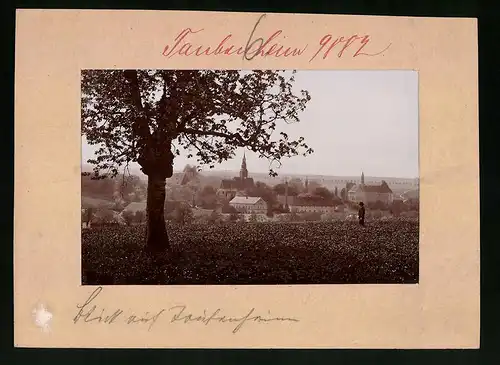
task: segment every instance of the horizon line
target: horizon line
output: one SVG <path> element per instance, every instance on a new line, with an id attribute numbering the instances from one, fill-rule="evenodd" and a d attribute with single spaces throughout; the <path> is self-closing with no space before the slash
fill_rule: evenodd
<path id="1" fill-rule="evenodd" d="M 360 177 L 361 173 L 356 175 L 340 174 L 324 174 L 312 173 L 288 172 L 278 172 L 278 176 L 274 177 L 270 176 L 269 175 L 268 171 L 249 171 L 249 175 L 253 174 L 266 175 L 270 178 L 275 179 L 283 178 L 287 176 L 298 176 L 319 177 L 323 176 L 328 177 Z M 370 175 L 364 174 L 365 178 L 377 178 L 400 179 L 419 179 L 419 176 L 409 176 L 401 175 L 403 176 L 389 175 Z M 222 170 L 216 169 L 209 169 L 198 171 L 201 173 L 236 173 L 237 176 L 239 170 L 223 169 Z M 132 176 L 136 172 L 140 175 L 146 176 L 139 168 L 135 167 L 136 168 L 129 168 L 130 173 Z M 184 169 L 174 169 L 173 173 L 182 173 Z M 85 163 L 80 167 L 87 166 L 91 167 L 92 164 Z"/>

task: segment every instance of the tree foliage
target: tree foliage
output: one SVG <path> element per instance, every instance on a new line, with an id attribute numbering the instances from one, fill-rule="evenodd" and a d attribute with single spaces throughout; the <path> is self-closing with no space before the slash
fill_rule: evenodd
<path id="1" fill-rule="evenodd" d="M 299 193 L 303 192 L 305 189 L 305 185 L 303 181 L 299 178 L 293 178 L 288 182 L 289 186 L 289 189 L 292 188 L 296 190 Z"/>
<path id="2" fill-rule="evenodd" d="M 81 83 L 82 90 L 82 133 L 89 144 L 97 147 L 95 158 L 86 161 L 94 166 L 94 178 L 105 176 L 115 177 L 122 165 L 126 169 L 131 162 L 139 163 L 142 173 L 148 176 L 147 201 L 147 249 L 158 253 L 170 246 L 165 224 L 164 205 L 166 198 L 165 180 L 173 175 L 174 158 L 186 150 L 187 158 L 196 158 L 198 166 L 206 165 L 211 168 L 234 156 L 237 148 L 245 148 L 270 161 L 269 174 L 276 177 L 275 162 L 279 165 L 282 158 L 310 154 L 314 151 L 304 142 L 304 137 L 290 138 L 286 132 L 278 130 L 279 124 L 298 122 L 310 99 L 309 93 L 304 90 L 297 93 L 293 90 L 294 72 L 266 70 L 247 71 L 225 70 L 83 70 Z M 196 190 L 191 188 L 191 199 L 195 200 Z"/>
<path id="3" fill-rule="evenodd" d="M 322 187 L 323 186 L 319 183 L 315 181 L 308 181 L 308 191 L 313 192 L 317 189 Z"/>
<path id="4" fill-rule="evenodd" d="M 278 195 L 285 195 L 286 189 L 286 187 L 284 183 L 279 183 L 274 186 L 273 189 Z M 288 190 L 288 196 L 297 196 L 299 193 L 299 191 L 296 185 L 290 185 L 289 183 Z"/>
<path id="5" fill-rule="evenodd" d="M 332 200 L 334 197 L 334 195 L 330 190 L 325 187 L 321 186 L 314 188 L 314 194 L 326 200 Z"/>
<path id="6" fill-rule="evenodd" d="M 249 218 L 249 222 L 253 223 L 257 223 L 258 222 L 258 218 L 256 213 L 251 213 Z"/>
<path id="7" fill-rule="evenodd" d="M 217 204 L 217 197 L 215 188 L 210 185 L 205 185 L 203 188 L 198 191 L 197 198 L 197 203 L 201 208 L 208 209 L 215 209 Z"/>
<path id="8" fill-rule="evenodd" d="M 347 200 L 347 192 L 346 188 L 342 188 L 340 194 L 341 199 L 345 201 Z"/>
<path id="9" fill-rule="evenodd" d="M 277 201 L 276 193 L 275 192 L 271 187 L 264 183 L 259 181 L 257 181 L 252 189 L 249 190 L 248 193 L 249 196 L 257 197 L 261 197 L 266 203 L 269 206 L 273 206 Z"/>
<path id="10" fill-rule="evenodd" d="M 259 70 L 248 72 L 227 70 L 83 70 L 82 75 L 82 132 L 89 144 L 98 146 L 95 158 L 87 161 L 94 165 L 94 175 L 98 176 L 103 171 L 116 176 L 120 167 L 132 162 L 138 162 L 146 176 L 164 169 L 164 175 L 169 178 L 168 165 L 174 156 L 179 155 L 183 149 L 188 151 L 187 158 L 196 157 L 199 164 L 212 167 L 232 157 L 237 148 L 244 147 L 256 152 L 259 156 L 278 163 L 283 157 L 309 154 L 313 152 L 301 136 L 295 141 L 284 132 L 274 133 L 279 122 L 290 123 L 298 122 L 300 112 L 304 110 L 310 98 L 309 93 L 303 90 L 296 96 L 293 89 L 294 72 L 286 71 Z M 269 174 L 276 175 L 271 165 Z"/>
<path id="11" fill-rule="evenodd" d="M 179 204 L 173 211 L 170 215 L 172 221 L 173 221 L 180 224 L 187 224 L 192 223 L 194 219 L 194 215 L 192 209 L 186 204 Z"/>

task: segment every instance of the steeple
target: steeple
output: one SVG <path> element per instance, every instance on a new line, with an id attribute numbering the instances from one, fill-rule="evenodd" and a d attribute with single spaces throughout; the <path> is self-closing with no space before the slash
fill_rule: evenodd
<path id="1" fill-rule="evenodd" d="M 247 179 L 248 177 L 248 173 L 246 161 L 246 155 L 244 151 L 244 155 L 242 161 L 240 172 L 240 179 L 243 180 Z"/>
<path id="2" fill-rule="evenodd" d="M 246 153 L 244 150 L 244 156 L 243 156 L 241 168 L 247 169 L 245 168 L 247 168 L 246 163 Z"/>
<path id="3" fill-rule="evenodd" d="M 361 185 L 364 185 L 365 183 L 364 177 L 364 173 L 362 171 L 361 178 Z"/>

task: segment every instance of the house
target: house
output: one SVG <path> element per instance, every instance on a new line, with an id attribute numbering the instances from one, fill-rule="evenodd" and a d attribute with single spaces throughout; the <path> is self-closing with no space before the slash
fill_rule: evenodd
<path id="1" fill-rule="evenodd" d="M 401 196 L 403 202 L 406 206 L 413 210 L 419 210 L 419 189 L 413 189 L 415 190 L 411 190 L 404 192 Z"/>
<path id="2" fill-rule="evenodd" d="M 170 185 L 186 185 L 189 181 L 188 175 L 186 173 L 182 172 L 175 172 L 177 173 L 173 173 L 172 177 L 169 178 L 165 181 Z"/>
<path id="3" fill-rule="evenodd" d="M 188 183 L 196 178 L 197 172 L 196 167 L 192 167 L 188 165 L 184 168 L 184 172 L 179 172 L 173 173 L 172 177 L 168 178 L 165 182 L 169 185 L 173 185 L 182 186 L 188 184 Z"/>
<path id="4" fill-rule="evenodd" d="M 144 201 L 142 202 L 132 202 L 127 205 L 123 210 L 122 213 L 131 213 L 135 214 L 137 212 L 146 212 L 146 202 Z"/>
<path id="5" fill-rule="evenodd" d="M 277 198 L 278 202 L 287 210 L 299 213 L 309 212 L 326 213 L 332 212 L 335 210 L 335 206 L 339 204 L 339 202 L 332 199 L 326 199 L 320 196 L 308 192 L 302 193 L 295 196 L 288 196 L 288 181 L 285 181 L 285 195 L 279 195 Z M 307 191 L 309 190 L 308 178 L 306 179 L 305 186 Z"/>
<path id="6" fill-rule="evenodd" d="M 404 199 L 402 194 L 393 194 L 393 203 L 396 202 L 402 202 L 400 203 L 404 202 Z"/>
<path id="7" fill-rule="evenodd" d="M 366 185 L 364 181 L 364 172 L 361 175 L 361 183 L 353 185 L 348 191 L 348 200 L 355 203 L 362 202 L 366 204 L 373 203 L 379 201 L 385 204 L 391 204 L 393 201 L 393 192 L 385 181 L 383 179 L 380 185 Z"/>
<path id="8" fill-rule="evenodd" d="M 405 191 L 401 196 L 402 200 L 406 203 L 413 204 L 418 204 L 419 200 L 419 191 L 418 189 L 414 189 L 414 190 Z"/>
<path id="9" fill-rule="evenodd" d="M 332 200 L 324 199 L 324 198 L 307 193 L 303 194 L 299 194 L 289 205 L 290 212 L 303 213 L 309 212 L 316 213 L 330 213 L 335 211 L 336 202 Z"/>
<path id="10" fill-rule="evenodd" d="M 248 178 L 248 172 L 246 162 L 246 157 L 244 153 L 240 171 L 240 175 L 231 179 L 223 179 L 221 182 L 220 187 L 217 191 L 217 196 L 229 200 L 235 198 L 237 194 L 247 190 L 250 190 L 254 188 L 254 182 L 253 178 Z"/>
<path id="11" fill-rule="evenodd" d="M 258 214 L 267 212 L 267 203 L 260 197 L 236 196 L 229 202 L 230 206 L 234 207 L 238 212 L 245 213 L 254 213 Z"/>
<path id="12" fill-rule="evenodd" d="M 214 211 L 213 209 L 205 209 L 197 207 L 196 207 L 192 209 L 193 215 L 194 218 L 209 217 L 211 216 Z"/>
<path id="13" fill-rule="evenodd" d="M 147 204 L 146 200 L 141 202 L 133 202 L 129 203 L 123 210 L 122 213 L 129 212 L 133 213 L 134 214 L 137 212 L 142 212 L 146 213 L 147 209 Z M 165 203 L 165 214 L 167 214 L 173 211 L 182 205 L 188 205 L 187 203 L 183 201 L 171 200 L 166 200 Z"/>

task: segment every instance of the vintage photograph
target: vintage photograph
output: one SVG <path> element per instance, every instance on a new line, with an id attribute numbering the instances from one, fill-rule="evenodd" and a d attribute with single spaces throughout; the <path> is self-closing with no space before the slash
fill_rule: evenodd
<path id="1" fill-rule="evenodd" d="M 395 284 L 416 284 L 419 279 L 419 153 L 418 72 L 402 70 L 353 71 L 335 70 L 106 70 L 81 70 L 81 125 L 82 147 L 81 208 L 81 279 L 83 285 L 192 285 Z"/>

